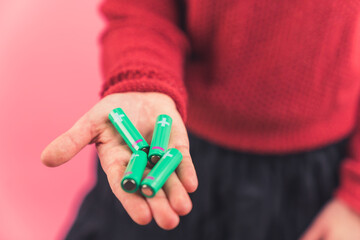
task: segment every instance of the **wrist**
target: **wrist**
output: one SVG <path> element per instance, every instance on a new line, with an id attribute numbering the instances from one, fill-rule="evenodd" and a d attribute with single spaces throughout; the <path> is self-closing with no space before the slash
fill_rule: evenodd
<path id="1" fill-rule="evenodd" d="M 163 100 L 159 106 L 168 107 L 173 109 L 173 102 L 175 103 L 176 109 L 180 114 L 183 120 L 186 121 L 186 108 L 187 98 L 186 89 L 181 86 L 175 86 L 166 82 L 152 79 L 145 80 L 138 80 L 124 81 L 118 82 L 105 90 L 102 94 L 103 97 L 108 95 L 112 95 L 118 93 L 131 94 L 135 94 L 140 100 L 138 101 L 144 101 L 149 104 L 155 103 L 158 100 Z M 142 98 L 146 95 L 146 99 Z M 149 97 L 151 96 L 157 96 L 155 97 Z"/>

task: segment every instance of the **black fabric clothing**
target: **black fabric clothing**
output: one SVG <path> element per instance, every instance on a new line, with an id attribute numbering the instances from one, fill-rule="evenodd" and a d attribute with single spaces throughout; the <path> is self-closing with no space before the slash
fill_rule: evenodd
<path id="1" fill-rule="evenodd" d="M 180 218 L 180 224 L 176 229 L 168 231 L 160 229 L 153 220 L 148 226 L 140 226 L 133 222 L 111 191 L 104 173 L 99 163 L 97 173 L 97 181 L 96 185 L 85 198 L 74 223 L 66 238 L 68 240 L 78 240 L 82 239 L 91 240 L 160 240 L 164 239 L 179 240 L 289 240 L 298 239 L 331 196 L 338 184 L 339 165 L 345 154 L 347 140 L 343 140 L 325 147 L 307 152 L 285 155 L 260 155 L 245 153 L 223 148 L 190 134 L 190 149 L 199 180 L 199 186 L 197 191 L 190 195 L 193 202 L 193 208 L 189 215 Z"/>

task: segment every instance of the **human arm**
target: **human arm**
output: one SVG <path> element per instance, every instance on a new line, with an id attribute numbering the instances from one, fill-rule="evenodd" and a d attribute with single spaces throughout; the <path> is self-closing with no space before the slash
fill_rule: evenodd
<path id="1" fill-rule="evenodd" d="M 134 221 L 140 224 L 147 224 L 153 217 L 160 227 L 167 229 L 175 228 L 179 220 L 179 215 L 187 214 L 191 209 L 191 203 L 188 193 L 195 191 L 197 184 L 196 174 L 189 154 L 188 140 L 184 123 L 186 116 L 186 92 L 183 81 L 183 68 L 185 59 L 189 46 L 187 39 L 178 26 L 179 20 L 176 1 L 140 0 L 129 1 L 115 0 L 106 0 L 102 5 L 101 9 L 108 23 L 107 29 L 101 37 L 102 64 L 104 83 L 102 93 L 103 99 L 88 112 L 68 131 L 53 141 L 44 151 L 42 155 L 42 161 L 49 166 L 57 166 L 68 161 L 87 144 L 95 142 L 100 159 L 101 164 L 108 177 L 109 183 L 114 193 Z M 123 172 L 130 157 L 130 151 L 110 124 L 107 116 L 111 109 L 121 107 L 144 136 L 146 140 L 150 142 L 155 120 L 158 114 L 168 114 L 174 119 L 169 147 L 179 148 L 184 157 L 175 174 L 170 177 L 163 189 L 152 199 L 145 199 L 137 194 L 128 194 L 121 190 L 120 183 Z"/>
<path id="2" fill-rule="evenodd" d="M 101 38 L 102 60 L 102 65 L 104 80 L 102 96 L 106 96 L 113 93 L 134 91 L 139 92 L 161 92 L 166 94 L 173 99 L 179 112 L 186 122 L 186 111 L 187 95 L 183 80 L 185 59 L 189 51 L 189 43 L 186 36 L 179 26 L 181 21 L 181 15 L 178 8 L 178 1 L 172 0 L 161 1 L 155 0 L 136 0 L 132 1 L 122 0 L 106 0 L 102 5 L 101 10 L 107 21 L 108 25 Z"/>
<path id="3" fill-rule="evenodd" d="M 360 239 L 360 125 L 357 124 L 349 141 L 347 152 L 347 157 L 344 159 L 340 169 L 340 184 L 338 188 L 335 192 L 334 197 L 322 210 L 311 225 L 304 234 L 301 240 L 317 240 L 321 239 L 326 240 L 338 239 L 355 240 Z M 360 115 L 358 113 L 357 122 L 360 120 Z"/>

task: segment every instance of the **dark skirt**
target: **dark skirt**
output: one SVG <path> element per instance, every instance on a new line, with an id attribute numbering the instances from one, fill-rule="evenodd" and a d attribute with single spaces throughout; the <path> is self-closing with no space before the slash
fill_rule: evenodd
<path id="1" fill-rule="evenodd" d="M 235 239 L 248 240 L 261 240 L 265 239 L 282 240 L 293 240 L 298 238 L 306 229 L 323 206 L 331 197 L 338 184 L 339 164 L 345 156 L 347 141 L 343 140 L 319 149 L 295 154 L 281 155 L 257 155 L 230 150 L 216 145 L 194 136 L 190 134 L 191 153 L 199 179 L 199 186 L 197 191 L 190 195 L 193 202 L 193 209 L 187 216 L 181 217 L 179 226 L 173 230 L 167 231 L 160 229 L 153 220 L 148 226 L 140 226 L 133 222 L 125 211 L 120 203 L 112 193 L 107 181 L 106 177 L 99 164 L 97 172 L 97 183 L 83 201 L 77 217 L 66 239 L 73 240 L 84 239 L 115 240 L 156 240 L 168 239 L 195 240 L 231 240 Z"/>

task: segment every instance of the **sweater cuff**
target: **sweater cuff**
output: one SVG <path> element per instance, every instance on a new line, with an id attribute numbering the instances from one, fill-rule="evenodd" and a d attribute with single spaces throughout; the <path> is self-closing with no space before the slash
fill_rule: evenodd
<path id="1" fill-rule="evenodd" d="M 110 86 L 106 86 L 101 94 L 102 97 L 115 93 L 130 92 L 156 92 L 163 93 L 167 95 L 173 99 L 180 114 L 185 124 L 187 118 L 186 103 L 186 93 L 181 93 L 181 91 L 163 81 L 152 79 L 140 79 L 136 80 L 132 79 L 130 80 L 125 80 L 116 83 Z"/>
<path id="2" fill-rule="evenodd" d="M 360 162 L 352 159 L 346 159 L 342 167 L 341 174 L 341 180 L 340 185 L 338 189 L 335 193 L 335 197 L 345 203 L 356 212 L 360 215 Z"/>

